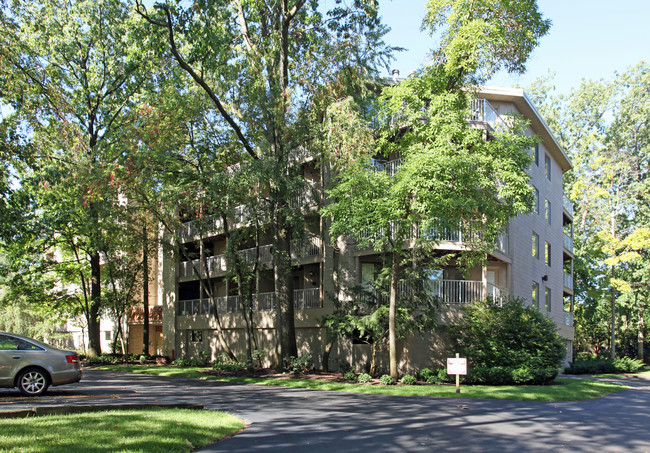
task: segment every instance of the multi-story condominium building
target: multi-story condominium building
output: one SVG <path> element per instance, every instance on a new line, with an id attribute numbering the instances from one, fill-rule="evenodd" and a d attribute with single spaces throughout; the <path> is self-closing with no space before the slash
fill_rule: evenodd
<path id="1" fill-rule="evenodd" d="M 572 316 L 572 209 L 563 194 L 563 174 L 571 168 L 569 160 L 544 121 L 521 89 L 481 88 L 473 103 L 470 121 L 474 127 L 484 128 L 488 134 L 502 121 L 501 114 L 514 113 L 522 115 L 530 121 L 529 133 L 540 137 L 529 172 L 536 199 L 534 212 L 511 219 L 509 226 L 487 258 L 487 265 L 474 267 L 465 275 L 451 265 L 432 273 L 431 286 L 442 301 L 441 325 L 463 305 L 482 298 L 508 295 L 524 299 L 535 306 L 557 324 L 561 336 L 566 339 L 569 361 L 573 337 Z M 179 236 L 181 244 L 161 249 L 159 256 L 158 299 L 163 305 L 163 354 L 176 357 L 198 355 L 203 351 L 213 358 L 221 352 L 216 335 L 215 306 L 224 335 L 236 353 L 243 354 L 246 350 L 245 320 L 242 313 L 240 296 L 226 278 L 225 233 L 220 219 L 204 219 L 200 235 L 197 220 L 186 222 Z M 299 241 L 293 241 L 291 250 L 296 334 L 299 352 L 312 354 L 315 364 L 319 365 L 329 338 L 319 319 L 334 310 L 335 300 L 350 297 L 349 289 L 372 278 L 380 256 L 373 249 L 358 249 L 353 239 L 341 238 L 332 245 L 323 222 L 318 213 L 319 197 L 308 193 L 298 205 L 306 218 L 307 232 Z M 240 257 L 247 261 L 259 260 L 259 275 L 254 302 L 254 324 L 259 348 L 272 355 L 276 349 L 271 238 L 261 237 L 257 248 L 254 243 L 238 252 Z M 437 329 L 428 336 L 415 336 L 398 346 L 399 367 L 403 370 L 435 365 L 449 353 Z M 370 361 L 371 347 L 359 341 L 338 339 L 329 355 L 332 366 L 342 360 L 361 368 Z M 325 170 L 316 166 L 313 159 L 303 158 L 299 162 L 304 178 L 315 195 L 319 194 Z M 455 232 L 447 232 L 437 247 L 441 252 L 460 250 L 463 246 L 463 238 Z M 232 230 L 247 224 L 247 214 L 243 208 L 229 224 Z M 392 172 L 399 166 L 399 159 L 375 163 L 385 171 Z M 378 369 L 388 369 L 387 346 L 378 359 Z M 207 277 L 215 292 L 214 305 L 208 298 L 204 287 Z M 179 245 L 194 253 L 178 254 Z"/>

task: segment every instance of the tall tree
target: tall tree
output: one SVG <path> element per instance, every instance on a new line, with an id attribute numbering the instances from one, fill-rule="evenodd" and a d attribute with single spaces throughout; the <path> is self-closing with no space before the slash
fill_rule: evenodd
<path id="1" fill-rule="evenodd" d="M 136 95 L 149 75 L 144 67 L 150 59 L 138 53 L 142 48 L 131 24 L 128 5 L 118 0 L 29 2 L 17 0 L 8 3 L 12 14 L 3 15 L 1 31 L 6 43 L 0 51 L 4 64 L 12 69 L 15 79 L 12 87 L 20 96 L 13 96 L 17 113 L 21 115 L 21 126 L 29 129 L 38 157 L 32 176 L 40 180 L 45 198 L 37 201 L 50 203 L 48 211 L 52 216 L 39 225 L 50 239 L 61 233 L 66 232 L 85 255 L 90 268 L 90 288 L 88 318 L 90 354 L 100 353 L 99 320 L 102 304 L 101 254 L 106 246 L 108 226 L 115 220 L 118 203 L 116 191 L 111 190 L 112 166 L 116 156 L 120 154 L 119 144 L 113 140 L 115 130 L 123 127 L 124 113 L 128 111 Z"/>
<path id="2" fill-rule="evenodd" d="M 215 123 L 229 139 L 223 146 L 223 153 L 231 155 L 229 160 L 247 162 L 259 171 L 257 190 L 272 229 L 276 316 L 279 349 L 278 358 L 297 355 L 295 334 L 290 252 L 290 243 L 293 231 L 302 229 L 302 217 L 296 215 L 289 201 L 304 190 L 296 162 L 296 151 L 309 144 L 312 139 L 309 126 L 310 112 L 318 103 L 316 98 L 339 88 L 357 84 L 372 73 L 378 61 L 387 56 L 390 50 L 381 39 L 386 30 L 379 22 L 376 1 L 354 0 L 349 7 L 339 3 L 326 12 L 316 1 L 301 0 L 270 2 L 261 0 L 239 1 L 199 1 L 187 6 L 174 2 L 159 3 L 150 12 L 140 0 L 137 10 L 160 39 L 159 53 L 169 52 L 178 65 L 204 92 L 216 110 Z"/>

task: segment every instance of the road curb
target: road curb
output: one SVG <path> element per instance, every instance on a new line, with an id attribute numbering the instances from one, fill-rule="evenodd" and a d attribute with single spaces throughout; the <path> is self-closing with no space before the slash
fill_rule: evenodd
<path id="1" fill-rule="evenodd" d="M 175 404 L 164 404 L 148 403 L 146 404 L 117 404 L 95 405 L 46 406 L 40 407 L 33 407 L 29 409 L 0 411 L 0 419 L 7 418 L 21 418 L 50 415 L 63 415 L 76 413 L 95 412 L 114 410 L 135 410 L 158 409 L 180 409 L 203 410 L 204 406 L 201 404 L 183 403 Z"/>

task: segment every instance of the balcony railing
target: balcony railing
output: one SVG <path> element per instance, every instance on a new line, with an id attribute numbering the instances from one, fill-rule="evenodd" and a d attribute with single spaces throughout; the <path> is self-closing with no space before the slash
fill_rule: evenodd
<path id="1" fill-rule="evenodd" d="M 308 257 L 319 256 L 321 253 L 321 249 L 322 241 L 320 237 L 313 235 L 309 235 L 303 239 L 297 240 L 293 240 L 291 244 L 291 255 L 292 259 L 306 258 Z"/>
<path id="2" fill-rule="evenodd" d="M 573 217 L 574 211 L 573 203 L 571 201 L 565 193 L 563 196 L 563 206 L 566 211 Z"/>
<path id="3" fill-rule="evenodd" d="M 471 111 L 469 121 L 480 122 L 489 124 L 494 129 L 504 125 L 503 121 L 492 105 L 485 99 L 472 99 L 470 107 Z"/>
<path id="4" fill-rule="evenodd" d="M 389 161 L 383 161 L 375 159 L 371 159 L 372 168 L 376 171 L 383 171 L 387 172 L 390 176 L 394 176 L 402 162 L 400 158 Z"/>
<path id="5" fill-rule="evenodd" d="M 500 300 L 507 295 L 507 289 L 490 284 L 485 285 L 482 281 L 456 280 L 446 280 L 433 280 L 428 283 L 432 294 L 440 299 L 443 303 L 450 304 L 465 304 L 490 297 L 496 300 Z"/>
<path id="6" fill-rule="evenodd" d="M 564 248 L 573 253 L 574 247 L 573 240 L 569 235 L 565 234 L 563 240 Z"/>
<path id="7" fill-rule="evenodd" d="M 289 205 L 294 208 L 305 208 L 317 205 L 318 204 L 319 196 L 322 192 L 322 184 L 315 182 L 316 183 L 306 184 L 305 191 L 291 199 Z"/>
<path id="8" fill-rule="evenodd" d="M 570 289 L 573 289 L 573 275 L 565 272 L 563 274 L 563 278 L 564 286 Z"/>
<path id="9" fill-rule="evenodd" d="M 571 327 L 573 326 L 573 313 L 568 312 L 564 312 L 564 325 Z"/>
<path id="10" fill-rule="evenodd" d="M 322 303 L 320 297 L 320 291 L 317 286 L 316 288 L 298 289 L 293 292 L 295 310 L 300 310 L 322 308 Z M 202 299 L 182 300 L 178 302 L 178 316 L 209 315 L 214 315 L 213 307 L 208 298 Z M 240 312 L 243 308 L 239 295 L 234 296 L 224 296 L 215 298 L 215 303 L 219 314 Z M 254 312 L 271 311 L 275 309 L 274 296 L 273 291 L 264 293 L 258 293 L 253 309 Z"/>

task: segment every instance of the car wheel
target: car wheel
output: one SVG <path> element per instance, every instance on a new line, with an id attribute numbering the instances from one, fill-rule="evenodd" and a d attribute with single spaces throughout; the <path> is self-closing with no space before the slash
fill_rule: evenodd
<path id="1" fill-rule="evenodd" d="M 30 396 L 37 396 L 43 394 L 49 386 L 49 378 L 46 373 L 38 369 L 31 368 L 24 370 L 19 374 L 17 382 L 19 390 L 25 395 Z"/>

